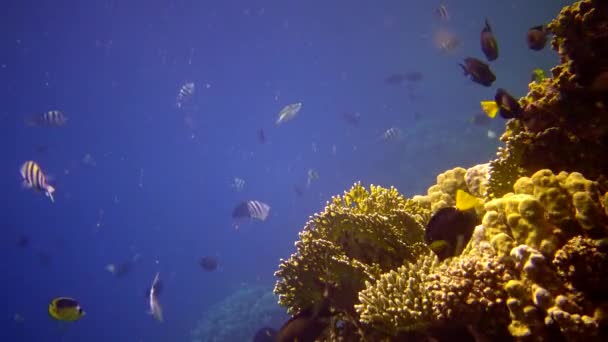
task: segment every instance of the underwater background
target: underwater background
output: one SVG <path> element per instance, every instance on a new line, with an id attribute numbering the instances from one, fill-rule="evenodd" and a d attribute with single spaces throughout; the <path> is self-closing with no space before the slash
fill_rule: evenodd
<path id="1" fill-rule="evenodd" d="M 278 327 L 289 316 L 266 295 L 271 292 L 279 259 L 289 257 L 305 220 L 354 183 L 394 186 L 406 196 L 423 193 L 440 171 L 456 166 L 471 166 L 494 157 L 505 122 L 500 118 L 480 126 L 470 119 L 480 112 L 479 100 L 493 98 L 495 90 L 474 84 L 464 76 L 458 64 L 467 56 L 481 57 L 478 34 L 487 17 L 500 44 L 501 58 L 491 64 L 501 85 L 517 97 L 525 95 L 533 68 L 547 70 L 557 62 L 557 54 L 549 49 L 533 53 L 524 43 L 527 29 L 551 20 L 568 1 L 419 1 L 166 1 L 8 1 L 3 1 L 0 37 L 0 87 L 3 96 L 0 111 L 0 186 L 2 190 L 0 268 L 2 276 L 1 341 L 145 341 L 242 340 L 235 336 L 251 336 L 263 325 Z M 22 187 L 19 169 L 26 160 L 37 161 L 56 189 L 54 204 L 42 194 Z M 77 298 L 87 315 L 72 323 L 54 321 L 46 312 L 50 300 L 62 296 Z M 245 200 L 263 201 L 272 207 L 266 221 L 233 219 L 234 206 Z M 157 271 L 164 283 L 160 299 L 165 315 L 162 324 L 149 315 L 146 293 Z M 27 125 L 28 118 L 58 109 L 69 119 L 59 128 Z M 458 46 L 446 50 L 433 39 L 437 30 L 447 30 L 459 38 Z M 291 121 L 276 125 L 277 115 L 286 105 L 299 102 L 303 107 Z M 188 81 L 197 85 L 186 107 L 179 105 L 180 91 Z M 198 264 L 205 255 L 218 259 L 217 270 L 207 271 Z M 127 262 L 131 268 L 120 276 L 106 267 Z M 395 84 L 386 79 L 400 73 L 420 75 Z M 444 3 L 450 14 L 448 21 L 435 17 L 436 8 Z M 389 128 L 399 128 L 399 139 L 385 138 Z M 262 307 L 252 311 L 249 300 Z M 235 178 L 245 183 L 235 187 Z"/>

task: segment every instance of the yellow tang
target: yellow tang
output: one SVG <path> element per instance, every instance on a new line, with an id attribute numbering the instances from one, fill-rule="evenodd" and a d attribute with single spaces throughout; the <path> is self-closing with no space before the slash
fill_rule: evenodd
<path id="1" fill-rule="evenodd" d="M 48 308 L 48 312 L 51 317 L 57 320 L 64 321 L 74 321 L 78 320 L 83 317 L 85 313 L 80 306 L 80 304 L 74 299 L 66 297 L 59 297 L 52 300 Z"/>
<path id="2" fill-rule="evenodd" d="M 488 100 L 484 101 L 481 101 L 480 103 L 483 111 L 491 118 L 495 118 L 499 110 L 499 107 L 496 101 Z"/>
<path id="3" fill-rule="evenodd" d="M 458 210 L 465 211 L 474 208 L 482 203 L 480 199 L 463 190 L 458 189 L 456 195 L 456 207 Z"/>

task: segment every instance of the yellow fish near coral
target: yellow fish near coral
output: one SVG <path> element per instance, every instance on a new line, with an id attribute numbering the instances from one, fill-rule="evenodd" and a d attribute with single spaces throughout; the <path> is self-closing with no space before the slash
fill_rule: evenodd
<path id="1" fill-rule="evenodd" d="M 482 200 L 461 189 L 458 189 L 456 195 L 456 207 L 458 210 L 465 211 L 471 209 L 473 209 L 479 205 L 483 204 Z"/>
<path id="2" fill-rule="evenodd" d="M 485 101 L 481 101 L 480 103 L 483 111 L 491 118 L 495 118 L 499 110 L 499 106 L 498 105 L 495 101 L 491 100 L 487 100 Z"/>
<path id="3" fill-rule="evenodd" d="M 51 317 L 57 320 L 64 321 L 74 321 L 78 320 L 84 316 L 85 314 L 80 305 L 76 300 L 68 297 L 59 297 L 52 300 L 48 307 L 48 312 Z"/>

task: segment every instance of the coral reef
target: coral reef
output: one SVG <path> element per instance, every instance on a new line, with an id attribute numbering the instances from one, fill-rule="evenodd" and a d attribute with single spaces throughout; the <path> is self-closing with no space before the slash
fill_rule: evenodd
<path id="1" fill-rule="evenodd" d="M 597 0 L 583 0 L 564 8 L 556 19 L 547 26 L 554 35 L 552 43 L 554 49 L 559 53 L 562 63 L 551 70 L 554 78 L 546 78 L 541 83 L 530 82 L 528 95 L 519 100 L 523 110 L 521 117 L 508 123 L 506 133 L 500 138 L 507 145 L 498 151 L 498 158 L 490 162 L 491 175 L 487 196 L 495 199 L 508 192 L 516 179 L 522 176 L 528 176 L 541 169 L 547 168 L 555 172 L 579 172 L 591 179 L 599 181 L 605 186 L 608 172 L 608 159 L 598 156 L 608 155 L 608 2 Z"/>
<path id="2" fill-rule="evenodd" d="M 288 259 L 282 261 L 275 275 L 280 278 L 275 287 L 275 291 L 279 296 L 280 304 L 286 306 L 291 315 L 317 304 L 329 293 L 329 298 L 334 308 L 348 315 L 354 314 L 354 305 L 357 301 L 357 293 L 364 287 L 365 281 L 384 272 L 398 267 L 408 261 L 415 261 L 419 255 L 428 251 L 424 241 L 424 230 L 421 222 L 426 214 L 416 203 L 407 201 L 393 188 L 387 189 L 371 186 L 369 192 L 358 183 L 341 197 L 335 196 L 322 213 L 312 216 L 300 235 L 300 240 L 296 244 L 297 251 Z"/>
<path id="3" fill-rule="evenodd" d="M 205 312 L 195 328 L 191 332 L 192 342 L 201 342 L 240 341 L 250 341 L 257 330 L 264 326 L 272 326 L 280 324 L 285 317 L 285 313 L 277 303 L 277 299 L 270 289 L 263 287 L 243 287 L 220 302 L 212 306 Z"/>
<path id="4" fill-rule="evenodd" d="M 294 254 L 280 264 L 275 289 L 281 303 L 293 314 L 327 299 L 341 321 L 350 327 L 348 340 L 449 340 L 451 331 L 475 340 L 560 341 L 608 341 L 608 157 L 608 1 L 582 0 L 564 9 L 548 26 L 554 37 L 551 45 L 560 54 L 561 64 L 552 69 L 553 77 L 529 84 L 529 93 L 519 101 L 522 107 L 522 115 L 508 121 L 496 159 L 469 169 L 457 168 L 441 173 L 426 195 L 405 199 L 394 190 L 372 186 L 369 192 L 358 183 L 341 197 L 335 196 L 323 212 L 312 217 L 302 232 Z M 481 203 L 475 212 L 481 220 L 462 254 L 440 261 L 424 243 L 424 228 L 437 210 L 455 205 L 457 190 L 463 190 L 477 197 Z M 334 340 L 344 336 L 334 324 L 324 336 Z"/>

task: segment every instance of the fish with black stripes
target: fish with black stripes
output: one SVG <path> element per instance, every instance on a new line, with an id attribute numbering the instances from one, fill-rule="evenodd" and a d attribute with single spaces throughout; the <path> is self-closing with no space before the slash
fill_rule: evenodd
<path id="1" fill-rule="evenodd" d="M 46 196 L 50 198 L 51 202 L 55 202 L 54 201 L 53 193 L 55 192 L 55 188 L 48 183 L 48 180 L 38 163 L 30 160 L 25 162 L 22 166 L 20 170 L 21 175 L 23 179 L 23 185 L 24 187 L 33 189 L 37 191 L 43 192 Z"/>
<path id="2" fill-rule="evenodd" d="M 245 218 L 254 218 L 263 221 L 265 221 L 269 214 L 271 207 L 267 204 L 260 201 L 254 200 L 250 200 L 248 201 L 244 201 L 239 203 L 233 210 L 232 217 L 236 219 Z"/>
<path id="3" fill-rule="evenodd" d="M 62 111 L 58 110 L 50 110 L 39 115 L 35 115 L 27 119 L 26 122 L 29 126 L 54 127 L 61 127 L 65 125 L 67 121 L 67 117 Z"/>

